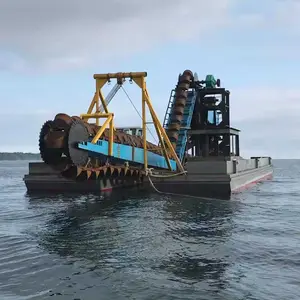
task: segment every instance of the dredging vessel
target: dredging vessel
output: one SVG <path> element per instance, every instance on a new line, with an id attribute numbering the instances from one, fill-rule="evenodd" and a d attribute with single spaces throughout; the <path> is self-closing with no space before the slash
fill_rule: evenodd
<path id="1" fill-rule="evenodd" d="M 117 189 L 135 186 L 154 189 L 158 192 L 191 196 L 230 199 L 232 193 L 240 191 L 255 183 L 272 178 L 273 170 L 271 157 L 253 157 L 246 159 L 240 157 L 239 130 L 230 126 L 230 92 L 220 86 L 220 79 L 216 80 L 213 75 L 207 75 L 205 80 L 199 80 L 197 74 L 186 69 L 178 78 L 177 86 L 171 92 L 163 123 L 161 123 L 152 105 L 146 85 L 147 72 L 95 74 L 96 90 L 87 112 L 78 116 L 72 116 L 62 113 L 57 114 L 53 120 L 47 120 L 40 130 L 39 147 L 43 162 L 29 162 L 29 173 L 23 176 L 28 192 L 90 192 L 105 193 Z M 114 128 L 114 114 L 108 111 L 108 105 L 118 91 L 127 80 L 136 83 L 141 90 L 142 97 L 142 128 Z M 147 126 L 146 111 L 148 107 L 159 141 L 158 145 L 147 141 Z M 103 86 L 115 78 L 116 83 L 105 99 L 102 90 Z M 105 119 L 101 126 L 100 119 Z"/>

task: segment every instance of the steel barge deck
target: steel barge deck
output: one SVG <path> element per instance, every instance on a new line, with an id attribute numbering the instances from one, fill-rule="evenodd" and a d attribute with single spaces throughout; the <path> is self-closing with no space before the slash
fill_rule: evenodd
<path id="1" fill-rule="evenodd" d="M 232 194 L 241 192 L 260 182 L 272 179 L 273 173 L 272 162 L 270 157 L 256 157 L 251 159 L 235 158 L 225 161 L 213 161 L 197 159 L 191 159 L 186 163 L 187 175 L 165 178 L 158 178 L 152 177 L 151 180 L 157 190 L 163 193 L 167 193 L 197 197 L 207 197 L 223 199 L 230 199 Z M 84 181 L 77 181 L 63 177 L 60 172 L 52 168 L 43 162 L 31 162 L 29 165 L 29 173 L 24 176 L 24 181 L 29 193 L 34 192 L 81 193 L 92 193 L 108 195 L 113 191 L 119 191 L 125 188 L 129 189 L 136 188 L 143 190 L 154 191 L 154 190 L 147 177 L 142 179 L 138 177 L 122 178 L 114 179 L 110 178 Z"/>
<path id="2" fill-rule="evenodd" d="M 257 157 L 249 159 L 244 159 L 240 157 L 233 157 L 228 160 L 206 160 L 194 158 L 187 161 L 186 165 L 187 175 L 177 177 L 165 178 L 151 178 L 154 185 L 160 192 L 171 192 L 175 194 L 192 196 L 197 197 L 210 197 L 222 199 L 230 199 L 232 194 L 244 191 L 259 182 L 260 182 L 272 179 L 273 173 L 272 162 L 270 157 Z"/>

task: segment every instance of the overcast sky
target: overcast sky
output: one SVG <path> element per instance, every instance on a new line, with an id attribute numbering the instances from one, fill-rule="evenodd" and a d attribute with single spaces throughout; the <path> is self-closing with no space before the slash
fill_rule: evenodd
<path id="1" fill-rule="evenodd" d="M 207 73 L 221 79 L 221 84 L 231 91 L 232 125 L 241 129 L 241 152 L 242 156 L 257 155 L 270 155 L 277 158 L 286 157 L 300 157 L 300 137 L 299 133 L 300 97 L 299 79 L 300 61 L 300 0 L 213 0 L 165 0 L 161 1 L 117 0 L 104 1 L 98 0 L 51 0 L 0 0 L 0 132 L 1 140 L 0 151 L 38 151 L 38 134 L 43 123 L 60 112 L 78 115 L 86 111 L 94 93 L 93 73 L 128 71 L 148 71 L 147 85 L 155 108 L 160 118 L 163 119 L 170 92 L 175 85 L 180 72 L 190 69 L 204 79 Z M 121 90 L 111 107 L 115 114 L 117 125 L 140 125 L 140 119 Z M 136 103 L 139 103 L 139 90 L 128 84 L 125 88 Z"/>

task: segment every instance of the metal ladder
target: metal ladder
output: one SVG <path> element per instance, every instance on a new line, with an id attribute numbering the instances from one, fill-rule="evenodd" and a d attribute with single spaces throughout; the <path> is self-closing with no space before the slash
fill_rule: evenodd
<path id="1" fill-rule="evenodd" d="M 163 127 L 166 131 L 167 130 L 169 122 L 169 118 L 172 112 L 172 111 L 174 104 L 175 94 L 175 90 L 173 89 L 170 94 L 169 100 L 165 115 L 163 123 Z"/>
<path id="2" fill-rule="evenodd" d="M 176 146 L 176 153 L 180 160 L 182 161 L 185 153 L 187 140 L 187 132 L 190 128 L 193 114 L 196 100 L 196 96 L 197 94 L 195 90 L 191 90 L 188 92 L 188 96 L 186 104 L 184 110 L 183 120 L 181 122 L 181 127 L 179 133 L 179 137 Z M 174 104 L 175 92 L 175 90 L 172 90 L 170 96 L 169 101 L 165 115 L 163 125 L 164 129 L 167 130 L 169 122 L 170 115 L 171 115 Z"/>
<path id="3" fill-rule="evenodd" d="M 187 101 L 185 106 L 183 118 L 181 122 L 181 127 L 179 131 L 179 136 L 176 147 L 176 153 L 181 161 L 183 160 L 186 149 L 187 139 L 188 135 L 188 131 L 190 128 L 192 120 L 197 94 L 195 90 L 191 90 L 188 92 L 188 96 Z"/>

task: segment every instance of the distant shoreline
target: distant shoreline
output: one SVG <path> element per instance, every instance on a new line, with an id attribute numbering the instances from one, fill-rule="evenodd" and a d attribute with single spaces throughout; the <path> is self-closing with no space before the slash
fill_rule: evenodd
<path id="1" fill-rule="evenodd" d="M 39 153 L 23 152 L 0 152 L 0 161 L 15 160 L 41 160 L 41 157 Z"/>

